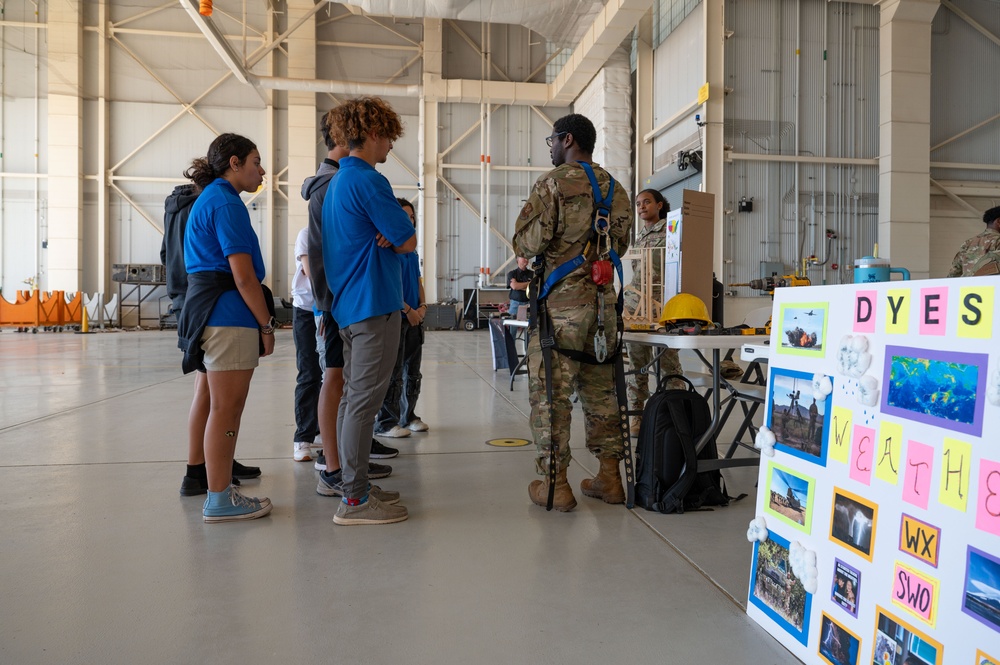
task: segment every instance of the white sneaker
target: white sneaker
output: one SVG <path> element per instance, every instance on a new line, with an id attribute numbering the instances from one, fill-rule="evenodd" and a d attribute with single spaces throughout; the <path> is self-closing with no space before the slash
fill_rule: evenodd
<path id="1" fill-rule="evenodd" d="M 294 446 L 293 457 L 296 462 L 304 462 L 312 460 L 312 455 L 311 444 L 308 442 L 294 442 Z"/>
<path id="2" fill-rule="evenodd" d="M 323 444 L 322 440 L 321 435 L 317 435 L 313 443 L 309 444 L 311 449 L 315 451 L 321 452 L 323 448 Z"/>
<path id="3" fill-rule="evenodd" d="M 416 418 L 407 425 L 407 429 L 413 432 L 427 432 L 429 429 L 428 425 L 419 418 Z"/>
<path id="4" fill-rule="evenodd" d="M 388 431 L 381 433 L 376 432 L 375 435 L 380 437 L 397 438 L 402 438 L 409 437 L 411 433 L 408 429 L 395 425 Z"/>

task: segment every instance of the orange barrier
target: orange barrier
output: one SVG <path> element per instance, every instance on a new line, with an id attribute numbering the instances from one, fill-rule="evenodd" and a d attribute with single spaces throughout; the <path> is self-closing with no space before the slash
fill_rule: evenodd
<path id="1" fill-rule="evenodd" d="M 64 291 L 44 292 L 18 290 L 16 296 L 16 303 L 10 303 L 0 296 L 0 327 L 59 327 L 81 323 L 83 309 L 81 292 L 76 293 L 68 303 Z"/>

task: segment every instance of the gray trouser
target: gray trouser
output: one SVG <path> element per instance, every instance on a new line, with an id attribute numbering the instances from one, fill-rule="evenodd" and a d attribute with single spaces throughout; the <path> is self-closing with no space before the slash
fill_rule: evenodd
<path id="1" fill-rule="evenodd" d="M 384 399 L 396 360 L 401 327 L 399 311 L 389 314 L 372 317 L 341 329 L 340 333 L 344 343 L 344 392 L 339 406 L 337 426 L 338 444 L 342 473 L 344 496 L 350 499 L 360 499 L 368 494 L 368 470 L 374 421 Z"/>

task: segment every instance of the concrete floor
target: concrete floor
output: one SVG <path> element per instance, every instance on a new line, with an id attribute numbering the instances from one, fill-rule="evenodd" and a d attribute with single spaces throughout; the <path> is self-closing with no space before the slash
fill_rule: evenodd
<path id="1" fill-rule="evenodd" d="M 493 372 L 486 332 L 430 332 L 425 346 L 423 394 L 417 409 L 432 431 L 400 441 L 393 475 L 379 484 L 401 492 L 411 519 L 398 525 L 345 528 L 331 523 L 336 500 L 316 495 L 313 465 L 292 461 L 294 353 L 290 331 L 281 330 L 275 356 L 264 359 L 253 380 L 237 450 L 237 459 L 263 467 L 263 479 L 244 482 L 247 494 L 270 497 L 275 506 L 270 516 L 253 522 L 206 525 L 201 520 L 202 499 L 177 495 L 186 456 L 186 421 L 193 381 L 181 374 L 175 332 L 0 334 L 0 663 L 372 663 L 376 664 L 555 663 L 782 664 L 800 662 L 744 614 L 752 548 L 743 535 L 754 508 L 756 468 L 724 471 L 731 493 L 748 492 L 750 497 L 725 509 L 669 516 L 612 506 L 580 496 L 578 484 L 598 467 L 582 447 L 582 431 L 576 426 L 571 477 L 580 505 L 570 514 L 547 513 L 529 503 L 525 487 L 534 478 L 531 448 L 490 448 L 484 441 L 501 437 L 529 437 L 526 378 L 519 377 L 510 393 L 505 371 Z"/>

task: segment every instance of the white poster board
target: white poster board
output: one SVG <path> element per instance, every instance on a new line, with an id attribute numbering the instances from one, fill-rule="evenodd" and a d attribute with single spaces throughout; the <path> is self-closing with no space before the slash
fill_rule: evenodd
<path id="1" fill-rule="evenodd" d="M 775 291 L 765 424 L 757 444 L 762 449 L 756 517 L 747 534 L 755 542 L 747 613 L 805 663 L 844 665 L 1000 665 L 1000 443 L 1000 345 L 992 337 L 1000 315 L 997 298 L 1000 279 L 987 277 L 818 287 L 782 288 Z"/>

